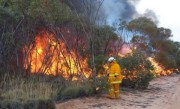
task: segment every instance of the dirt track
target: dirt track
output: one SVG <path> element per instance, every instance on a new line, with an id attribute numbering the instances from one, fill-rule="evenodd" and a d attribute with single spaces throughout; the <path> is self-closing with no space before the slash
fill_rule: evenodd
<path id="1" fill-rule="evenodd" d="M 80 98 L 72 100 L 62 103 L 60 103 L 56 105 L 57 109 L 180 109 L 180 75 L 172 75 L 165 77 L 157 78 L 150 82 L 150 84 L 147 90 L 141 91 L 140 91 L 125 89 L 121 91 L 121 99 L 115 100 L 108 99 L 104 96 L 98 98 L 96 97 Z"/>

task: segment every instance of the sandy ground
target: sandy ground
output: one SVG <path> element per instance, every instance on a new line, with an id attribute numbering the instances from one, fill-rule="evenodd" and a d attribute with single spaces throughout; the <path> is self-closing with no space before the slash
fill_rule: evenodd
<path id="1" fill-rule="evenodd" d="M 176 74 L 173 75 L 164 77 L 156 78 L 150 82 L 150 84 L 147 90 L 141 91 L 126 89 L 121 90 L 121 99 L 116 99 L 114 100 L 106 98 L 105 95 L 101 97 L 87 97 L 70 100 L 66 102 L 62 103 L 60 103 L 56 105 L 57 109 L 180 109 L 180 75 L 174 75 Z"/>

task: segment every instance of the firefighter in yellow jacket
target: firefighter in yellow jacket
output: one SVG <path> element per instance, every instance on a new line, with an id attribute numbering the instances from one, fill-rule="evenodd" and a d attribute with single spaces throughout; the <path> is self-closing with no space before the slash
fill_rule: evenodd
<path id="1" fill-rule="evenodd" d="M 114 57 L 110 57 L 108 60 L 109 68 L 108 80 L 109 86 L 109 93 L 108 98 L 118 98 L 120 97 L 119 94 L 120 83 L 122 82 L 122 78 L 120 65 L 117 63 Z"/>

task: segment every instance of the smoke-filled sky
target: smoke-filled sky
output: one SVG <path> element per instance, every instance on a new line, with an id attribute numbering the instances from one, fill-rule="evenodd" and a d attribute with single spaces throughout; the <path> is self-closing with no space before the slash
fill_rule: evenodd
<path id="1" fill-rule="evenodd" d="M 113 22 L 118 20 L 119 18 L 129 20 L 135 18 L 139 16 L 147 16 L 151 18 L 156 22 L 158 27 L 163 27 L 171 29 L 173 35 L 172 40 L 180 42 L 180 15 L 178 11 L 180 10 L 180 1 L 178 0 L 104 0 L 104 2 L 102 6 L 103 11 L 107 18 L 107 22 L 110 24 L 114 23 Z"/>

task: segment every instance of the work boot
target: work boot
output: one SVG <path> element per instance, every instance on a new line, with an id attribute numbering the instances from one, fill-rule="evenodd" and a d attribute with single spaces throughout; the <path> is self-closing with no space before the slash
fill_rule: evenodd
<path id="1" fill-rule="evenodd" d="M 110 91 L 107 97 L 107 98 L 114 99 L 115 98 L 115 94 L 114 91 L 111 91 L 111 93 Z"/>
<path id="2" fill-rule="evenodd" d="M 107 98 L 114 99 L 115 97 L 115 95 L 113 85 L 110 85 L 109 94 L 107 97 Z"/>
<path id="3" fill-rule="evenodd" d="M 107 98 L 111 99 L 115 99 L 115 96 L 109 94 L 107 97 Z"/>
<path id="4" fill-rule="evenodd" d="M 114 97 L 117 99 L 118 99 L 122 98 L 119 96 Z"/>
<path id="5" fill-rule="evenodd" d="M 116 99 L 120 99 L 119 92 L 118 90 L 116 93 L 115 91 L 115 97 Z"/>

